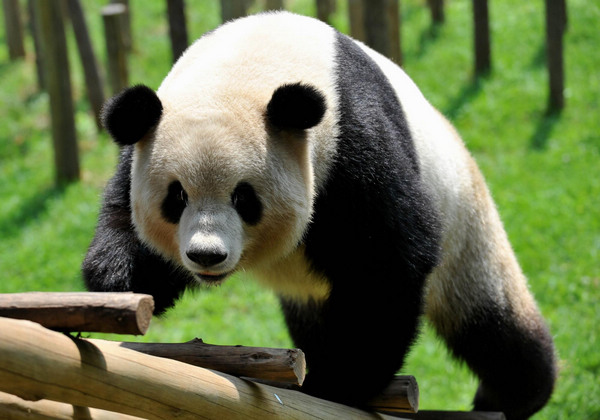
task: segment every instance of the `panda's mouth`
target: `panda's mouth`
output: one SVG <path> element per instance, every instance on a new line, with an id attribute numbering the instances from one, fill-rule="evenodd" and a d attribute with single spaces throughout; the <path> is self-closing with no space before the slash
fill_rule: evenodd
<path id="1" fill-rule="evenodd" d="M 205 283 L 212 284 L 216 284 L 221 282 L 231 273 L 214 274 L 216 273 L 195 273 L 196 278 L 202 282 Z"/>

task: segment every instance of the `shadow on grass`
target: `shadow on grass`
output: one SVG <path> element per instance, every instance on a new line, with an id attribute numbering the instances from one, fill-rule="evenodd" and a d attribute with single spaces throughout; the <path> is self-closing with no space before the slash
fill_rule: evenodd
<path id="1" fill-rule="evenodd" d="M 48 205 L 53 199 L 62 195 L 65 192 L 67 184 L 47 188 L 22 201 L 20 206 L 5 217 L 0 220 L 0 238 L 6 239 L 16 235 L 25 227 L 36 220 L 48 210 Z"/>
<path id="2" fill-rule="evenodd" d="M 442 28 L 442 24 L 433 23 L 420 33 L 418 47 L 414 55 L 415 59 L 421 58 L 425 55 L 430 46 L 439 38 Z"/>
<path id="3" fill-rule="evenodd" d="M 456 96 L 452 99 L 450 101 L 443 111 L 444 115 L 450 119 L 451 121 L 457 117 L 461 109 L 468 103 L 478 96 L 482 89 L 483 85 L 489 74 L 476 76 L 469 82 L 465 84 Z"/>
<path id="4" fill-rule="evenodd" d="M 530 147 L 535 150 L 542 150 L 546 149 L 548 141 L 555 125 L 560 120 L 561 114 L 561 110 L 551 110 L 545 112 L 541 117 L 536 126 L 535 130 L 529 140 Z"/>

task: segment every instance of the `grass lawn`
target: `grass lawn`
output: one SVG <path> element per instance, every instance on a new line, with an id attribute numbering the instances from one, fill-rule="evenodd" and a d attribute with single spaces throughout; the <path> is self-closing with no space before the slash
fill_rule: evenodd
<path id="1" fill-rule="evenodd" d="M 535 419 L 600 418 L 600 340 L 599 336 L 600 268 L 600 36 L 600 4 L 583 0 L 568 1 L 569 28 L 565 36 L 566 107 L 561 114 L 546 114 L 547 76 L 545 65 L 543 2 L 504 1 L 490 3 L 493 69 L 489 76 L 475 80 L 472 73 L 471 1 L 446 2 L 446 24 L 432 28 L 424 0 L 402 1 L 404 66 L 433 104 L 452 119 L 485 174 L 518 257 L 555 338 L 559 353 L 561 373 L 553 399 Z M 47 95 L 37 91 L 33 55 L 17 62 L 9 62 L 3 31 L 0 31 L 0 178 L 0 292 L 83 290 L 79 267 L 93 234 L 102 189 L 116 162 L 117 150 L 105 133 L 97 133 L 85 97 L 83 78 L 74 41 L 69 33 L 71 75 L 74 92 L 82 172 L 82 181 L 58 187 L 54 183 Z M 181 341 L 201 336 L 208 343 L 277 346 L 291 346 L 273 294 L 259 289 L 248 276 L 242 274 L 227 281 L 222 287 L 188 294 L 176 308 L 153 322 L 145 341 Z M 402 371 L 416 376 L 421 390 L 421 409 L 468 410 L 477 383 L 465 368 L 453 362 L 427 327 Z M 164 2 L 132 1 L 134 51 L 130 59 L 131 83 L 143 83 L 156 88 L 171 66 Z M 218 1 L 214 1 L 188 2 L 188 24 L 191 40 L 220 24 Z M 97 2 L 83 3 L 99 60 L 105 61 L 102 25 Z M 315 14 L 313 0 L 288 0 L 288 6 L 298 13 Z M 332 22 L 346 32 L 345 6 L 341 5 Z M 27 51 L 33 52 L 32 39 L 27 39 Z"/>

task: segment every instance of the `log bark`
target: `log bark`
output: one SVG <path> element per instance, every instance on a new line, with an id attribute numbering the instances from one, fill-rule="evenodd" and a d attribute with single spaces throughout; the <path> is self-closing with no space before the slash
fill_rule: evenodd
<path id="1" fill-rule="evenodd" d="M 398 65 L 402 65 L 402 58 L 400 34 L 400 5 L 399 0 L 363 0 L 363 12 L 365 36 L 366 43 L 371 47 L 380 53 L 395 61 Z"/>
<path id="2" fill-rule="evenodd" d="M 102 15 L 104 24 L 106 48 L 108 61 L 108 70 L 109 78 L 112 90 L 112 94 L 117 94 L 127 87 L 129 83 L 129 76 L 127 59 L 126 30 L 127 7 L 122 4 L 113 3 L 106 6 L 102 9 Z"/>
<path id="3" fill-rule="evenodd" d="M 368 405 L 375 408 L 379 411 L 414 413 L 418 412 L 419 398 L 419 391 L 417 382 L 414 376 L 396 376 L 390 384 L 381 394 L 370 401 Z"/>
<path id="4" fill-rule="evenodd" d="M 566 3 L 561 0 L 545 0 L 546 40 L 546 47 L 549 81 L 549 91 L 548 110 L 551 112 L 557 112 L 564 108 L 565 104 L 564 93 L 564 74 L 563 51 L 563 36 L 566 25 Z"/>
<path id="5" fill-rule="evenodd" d="M 200 338 L 184 343 L 145 343 L 123 342 L 104 342 L 116 344 L 122 347 L 154 356 L 167 358 L 240 377 L 256 378 L 271 381 L 301 385 L 305 376 L 306 366 L 304 354 L 300 349 L 287 349 L 235 346 L 212 345 L 204 343 Z M 91 340 L 92 344 L 103 340 Z"/>
<path id="6" fill-rule="evenodd" d="M 225 22 L 242 17 L 247 15 L 248 3 L 246 0 L 220 0 L 221 8 L 221 12 L 222 22 Z"/>
<path id="7" fill-rule="evenodd" d="M 505 415 L 501 412 L 470 411 L 471 412 L 453 411 L 429 410 L 424 410 L 417 413 L 404 413 L 400 416 L 405 419 L 426 420 L 437 420 L 441 419 L 448 420 L 506 420 Z"/>
<path id="8" fill-rule="evenodd" d="M 351 36 L 355 39 L 366 43 L 365 24 L 364 11 L 364 7 L 363 0 L 348 0 L 348 7 L 350 31 Z"/>
<path id="9" fill-rule="evenodd" d="M 35 4 L 36 10 L 36 15 L 39 25 L 44 61 L 45 80 L 50 101 L 50 108 L 56 177 L 57 184 L 79 180 L 79 159 L 74 116 L 67 47 L 60 2 L 52 2 L 41 0 L 37 0 Z"/>
<path id="10" fill-rule="evenodd" d="M 170 360 L 147 355 L 117 346 L 77 339 L 49 330 L 29 321 L 0 318 L 0 390 L 28 400 L 50 399 L 76 405 L 98 408 L 150 419 L 176 418 L 180 419 L 215 418 L 239 419 L 246 418 L 345 418 L 362 419 L 373 418 L 373 414 L 292 391 L 253 383 L 228 375 Z M 381 418 L 393 418 L 385 415 L 377 415 Z"/>
<path id="11" fill-rule="evenodd" d="M 491 68 L 491 49 L 488 0 L 473 0 L 474 40 L 475 72 L 476 75 L 484 75 L 490 72 Z"/>
<path id="12" fill-rule="evenodd" d="M 443 24 L 445 20 L 444 5 L 444 0 L 428 0 L 427 2 L 430 9 L 433 24 Z"/>
<path id="13" fill-rule="evenodd" d="M 188 47 L 188 35 L 185 14 L 185 5 L 184 0 L 167 0 L 167 10 L 169 26 L 169 32 L 170 36 L 173 60 L 174 64 Z"/>
<path id="14" fill-rule="evenodd" d="M 4 19 L 6 39 L 6 42 L 8 46 L 9 54 L 9 58 L 12 60 L 16 60 L 25 56 L 25 51 L 23 39 L 24 37 L 24 33 L 19 4 L 19 0 L 3 0 Z"/>
<path id="15" fill-rule="evenodd" d="M 148 329 L 153 312 L 154 304 L 152 297 L 148 295 L 128 293 L 91 293 L 87 292 L 64 293 L 30 292 L 28 293 L 0 294 L 0 316 L 5 317 L 31 320 L 51 329 L 67 332 L 98 332 L 124 334 L 143 335 Z"/>
<path id="16" fill-rule="evenodd" d="M 213 345 L 204 343 L 200 338 L 184 343 L 147 343 L 115 342 L 100 340 L 89 340 L 93 343 L 97 342 L 111 344 L 130 349 L 154 356 L 172 359 L 197 366 L 218 371 L 251 380 L 263 384 L 285 389 L 300 390 L 304 379 L 306 366 L 303 352 L 299 350 L 254 347 Z M 378 411 L 401 412 L 418 412 L 419 391 L 416 379 L 412 376 L 396 376 L 390 384 L 380 395 L 369 402 L 369 406 Z"/>
<path id="17" fill-rule="evenodd" d="M 105 420 L 141 420 L 141 418 L 113 412 L 91 408 L 83 407 L 52 401 L 45 400 L 35 401 L 27 401 L 13 395 L 2 392 L 0 392 L 0 418 L 7 420 L 80 420 L 84 419 Z"/>
<path id="18" fill-rule="evenodd" d="M 83 10 L 79 0 L 68 0 L 67 4 L 78 48 L 80 59 L 84 72 L 85 82 L 87 94 L 92 110 L 94 114 L 97 128 L 102 130 L 101 117 L 101 112 L 103 104 L 105 100 L 104 94 L 103 83 L 97 59 L 93 49 Z"/>

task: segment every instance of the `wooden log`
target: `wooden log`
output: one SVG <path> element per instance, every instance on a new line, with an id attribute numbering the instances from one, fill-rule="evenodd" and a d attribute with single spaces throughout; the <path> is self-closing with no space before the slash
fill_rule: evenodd
<path id="1" fill-rule="evenodd" d="M 27 401 L 11 394 L 0 392 L 0 418 L 10 420 L 47 420 L 51 419 L 66 420 L 80 420 L 84 419 L 105 420 L 141 420 L 141 418 L 113 412 L 91 408 L 83 407 L 52 401 L 45 400 L 35 401 Z"/>
<path id="2" fill-rule="evenodd" d="M 365 22 L 363 6 L 363 0 L 349 0 L 348 3 L 349 20 L 350 30 L 350 35 L 355 39 L 366 43 Z"/>
<path id="3" fill-rule="evenodd" d="M 491 55 L 490 36 L 489 15 L 488 0 L 473 0 L 474 41 L 475 71 L 475 75 L 486 75 L 491 69 Z"/>
<path id="4" fill-rule="evenodd" d="M 402 65 L 402 60 L 400 36 L 400 11 L 399 0 L 363 0 L 364 23 L 366 43 L 375 50 L 395 61 L 397 65 Z"/>
<path id="5" fill-rule="evenodd" d="M 546 50 L 549 79 L 549 89 L 548 110 L 551 112 L 556 112 L 564 108 L 564 76 L 563 53 L 563 35 L 566 24 L 566 4 L 561 0 L 545 0 L 546 40 Z"/>
<path id="6" fill-rule="evenodd" d="M 317 18 L 325 23 L 329 23 L 330 19 L 330 15 L 335 12 L 336 5 L 334 0 L 316 0 Z"/>
<path id="7" fill-rule="evenodd" d="M 131 52 L 133 49 L 133 40 L 131 20 L 131 9 L 129 0 L 111 0 L 111 3 L 116 4 L 120 4 L 124 6 L 125 10 L 122 19 L 121 25 L 122 31 L 121 35 L 123 44 L 127 52 Z"/>
<path id="8" fill-rule="evenodd" d="M 173 62 L 176 62 L 179 57 L 181 56 L 188 46 L 188 35 L 185 14 L 185 7 L 184 0 L 167 0 L 167 8 L 169 27 L 169 31 L 172 49 Z"/>
<path id="9" fill-rule="evenodd" d="M 50 101 L 50 107 L 56 176 L 57 183 L 73 181 L 79 179 L 79 160 L 75 126 L 67 48 L 60 2 L 36 0 L 36 15 L 38 19 L 44 59 L 45 79 Z"/>
<path id="10" fill-rule="evenodd" d="M 8 46 L 9 56 L 10 60 L 15 60 L 25 56 L 25 51 L 23 39 L 24 34 L 23 27 L 18 0 L 3 0 L 3 6 L 6 40 Z"/>
<path id="11" fill-rule="evenodd" d="M 412 413 L 418 412 L 419 398 L 419 391 L 416 379 L 412 376 L 396 376 L 394 379 L 382 393 L 369 402 L 369 406 L 376 408 L 378 411 Z"/>
<path id="12" fill-rule="evenodd" d="M 49 328 L 67 332 L 97 332 L 142 335 L 147 331 L 153 313 L 154 303 L 150 295 L 127 293 L 96 293 L 86 292 L 62 293 L 28 292 L 29 293 L 0 294 L 0 316 L 5 317 L 31 320 Z"/>
<path id="13" fill-rule="evenodd" d="M 0 390 L 28 400 L 48 399 L 83 406 L 98 408 L 150 419 L 177 418 L 181 420 L 203 418 L 247 419 L 300 418 L 304 419 L 333 418 L 371 419 L 374 414 L 316 398 L 297 392 L 253 383 L 232 376 L 171 360 L 147 355 L 111 344 L 95 343 L 51 331 L 29 321 L 0 318 Z M 391 419 L 390 415 L 377 415 L 382 419 Z"/>
<path id="14" fill-rule="evenodd" d="M 112 342 L 122 347 L 154 356 L 167 358 L 240 377 L 257 378 L 267 380 L 301 385 L 305 376 L 306 366 L 304 354 L 300 349 L 286 349 L 255 347 L 214 345 L 204 343 L 200 338 L 184 343 L 154 343 Z M 98 340 L 92 340 L 93 344 Z"/>
<path id="15" fill-rule="evenodd" d="M 247 0 L 221 0 L 221 12 L 222 22 L 226 22 L 237 18 L 242 17 L 247 15 Z"/>
<path id="16" fill-rule="evenodd" d="M 306 365 L 304 355 L 301 350 L 254 347 L 212 345 L 204 343 L 200 338 L 184 343 L 146 343 L 116 342 L 100 340 L 89 340 L 93 343 L 99 342 L 116 345 L 154 356 L 168 358 L 201 367 L 222 372 L 279 388 L 299 390 L 305 376 Z M 396 376 L 387 388 L 380 395 L 369 402 L 369 406 L 378 411 L 399 412 L 418 412 L 419 392 L 417 382 L 413 376 Z"/>
<path id="17" fill-rule="evenodd" d="M 284 4 L 283 0 L 266 0 L 265 7 L 266 10 L 283 10 L 284 8 Z"/>
<path id="18" fill-rule="evenodd" d="M 416 413 L 402 413 L 401 417 L 405 419 L 426 420 L 437 420 L 441 419 L 446 420 L 506 420 L 505 415 L 501 412 L 494 412 L 472 411 L 469 412 L 455 411 L 427 410 L 423 410 Z"/>
<path id="19" fill-rule="evenodd" d="M 428 5 L 430 9 L 433 24 L 436 25 L 444 23 L 445 18 L 444 9 L 444 0 L 427 0 Z"/>
<path id="20" fill-rule="evenodd" d="M 113 94 L 117 94 L 128 86 L 129 82 L 129 78 L 127 60 L 127 50 L 124 41 L 124 31 L 125 15 L 127 8 L 122 4 L 109 4 L 102 9 L 102 15 L 104 24 L 106 48 L 107 52 L 109 78 Z"/>
<path id="21" fill-rule="evenodd" d="M 39 26 L 39 21 L 37 17 L 37 12 L 35 4 L 35 0 L 28 0 L 27 5 L 29 16 L 29 29 L 33 39 L 35 54 L 36 73 L 38 84 L 38 89 L 43 92 L 46 88 L 45 73 L 43 65 L 43 49 L 41 43 L 40 31 Z"/>
<path id="22" fill-rule="evenodd" d="M 102 130 L 102 125 L 100 117 L 103 104 L 105 100 L 103 88 L 103 84 L 97 60 L 92 45 L 84 15 L 81 5 L 79 0 L 67 0 L 68 9 L 73 28 L 84 73 L 85 82 L 87 94 L 96 123 L 98 129 Z"/>

